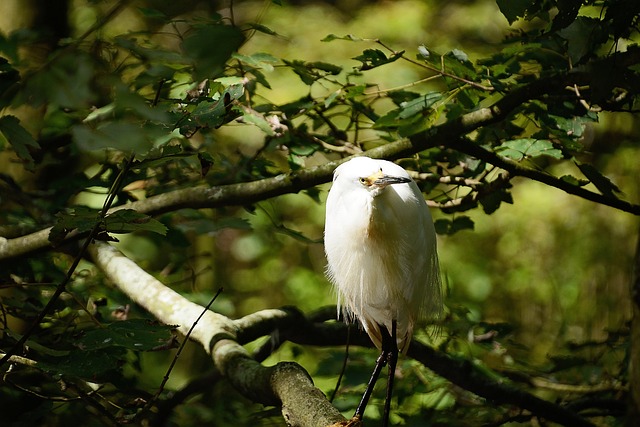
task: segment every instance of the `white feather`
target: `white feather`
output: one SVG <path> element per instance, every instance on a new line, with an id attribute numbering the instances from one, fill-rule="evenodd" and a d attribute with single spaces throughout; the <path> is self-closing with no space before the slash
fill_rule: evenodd
<path id="1" fill-rule="evenodd" d="M 327 273 L 338 292 L 338 304 L 349 318 L 356 317 L 377 347 L 381 346 L 380 324 L 391 333 L 392 321 L 396 319 L 398 347 L 401 351 L 406 350 L 411 339 L 416 321 L 426 316 L 437 317 L 442 308 L 441 288 L 436 246 L 436 236 L 431 216 L 422 194 L 414 181 L 380 186 L 367 179 L 381 172 L 388 177 L 411 179 L 402 167 L 388 161 L 357 157 L 341 165 L 335 170 L 333 184 L 326 202 L 325 247 L 328 262 Z"/>

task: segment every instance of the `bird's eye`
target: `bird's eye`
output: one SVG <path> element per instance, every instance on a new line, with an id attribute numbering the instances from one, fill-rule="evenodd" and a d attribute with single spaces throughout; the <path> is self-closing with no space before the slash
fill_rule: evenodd
<path id="1" fill-rule="evenodd" d="M 359 177 L 359 182 L 363 185 L 367 185 L 368 183 L 368 182 L 367 178 L 361 177 L 360 179 Z"/>

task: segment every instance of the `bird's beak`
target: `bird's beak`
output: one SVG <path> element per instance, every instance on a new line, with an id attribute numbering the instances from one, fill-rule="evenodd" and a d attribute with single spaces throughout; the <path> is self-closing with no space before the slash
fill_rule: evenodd
<path id="1" fill-rule="evenodd" d="M 410 178 L 393 176 L 382 174 L 384 172 L 380 171 L 368 177 L 369 180 L 375 185 L 383 188 L 389 185 L 396 184 L 412 182 Z"/>

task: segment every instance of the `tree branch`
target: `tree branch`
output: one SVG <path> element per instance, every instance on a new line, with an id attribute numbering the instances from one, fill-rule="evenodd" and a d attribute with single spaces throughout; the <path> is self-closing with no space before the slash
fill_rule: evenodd
<path id="1" fill-rule="evenodd" d="M 526 177 L 562 190 L 573 195 L 640 216 L 640 206 L 615 198 L 606 196 L 566 182 L 545 173 L 525 167 L 519 163 L 504 158 L 468 141 L 464 137 L 471 132 L 480 128 L 506 119 L 524 103 L 550 95 L 564 93 L 567 87 L 590 84 L 593 70 L 618 69 L 640 62 L 640 48 L 630 49 L 626 52 L 618 53 L 591 65 L 589 69 L 574 71 L 566 74 L 535 80 L 511 91 L 490 106 L 467 113 L 455 119 L 434 127 L 423 133 L 369 150 L 363 154 L 371 157 L 395 159 L 413 155 L 426 149 L 439 146 L 450 147 L 509 171 L 513 175 Z M 212 187 L 202 185 L 169 192 L 114 208 L 119 209 L 128 208 L 143 213 L 154 215 L 184 208 L 214 208 L 224 206 L 247 205 L 288 193 L 294 193 L 330 181 L 334 168 L 347 159 L 337 161 L 256 181 Z M 23 255 L 49 246 L 48 236 L 50 227 L 28 235 L 12 239 L 0 238 L 0 260 Z M 70 234 L 67 239 L 78 237 Z"/>
<path id="2" fill-rule="evenodd" d="M 500 405 L 513 405 L 529 411 L 536 416 L 564 425 L 571 426 L 594 427 L 591 423 L 573 412 L 561 406 L 537 397 L 512 385 L 508 378 L 498 378 L 499 374 L 490 377 L 468 360 L 454 357 L 414 340 L 409 347 L 408 356 L 420 362 L 440 376 L 477 395 Z M 252 324 L 251 328 L 239 334 L 240 342 L 253 340 L 259 337 L 253 334 L 263 335 L 273 332 L 274 328 L 279 330 L 280 339 L 304 345 L 335 346 L 344 346 L 347 341 L 347 325 L 341 322 L 313 323 L 299 311 L 290 307 L 280 310 L 267 310 L 256 313 L 254 319 L 263 318 L 261 324 Z M 366 347 L 372 347 L 371 341 L 363 331 L 352 327 L 349 344 Z"/>
<path id="3" fill-rule="evenodd" d="M 330 346 L 344 345 L 347 340 L 347 326 L 340 322 L 313 322 L 294 307 L 261 311 L 234 321 L 209 310 L 193 330 L 191 337 L 209 351 L 216 367 L 243 395 L 253 401 L 267 405 L 282 405 L 283 415 L 291 425 L 317 426 L 341 422 L 345 420 L 314 385 L 305 370 L 295 363 L 280 363 L 271 367 L 264 367 L 251 358 L 240 344 L 249 342 L 278 330 L 282 338 L 299 344 Z M 576 426 L 593 426 L 589 422 L 567 409 L 512 386 L 509 381 L 486 376 L 468 360 L 454 358 L 414 340 L 407 354 L 444 378 L 482 397 L 502 405 L 513 405 L 529 411 L 537 416 L 562 424 Z M 90 246 L 90 252 L 98 267 L 128 296 L 164 323 L 178 325 L 178 330 L 184 334 L 202 312 L 202 307 L 187 300 L 155 279 L 111 246 L 103 242 Z M 350 344 L 371 347 L 371 343 L 365 333 L 352 331 Z"/>
<path id="4" fill-rule="evenodd" d="M 484 161 L 507 171 L 512 176 L 519 176 L 528 178 L 532 180 L 540 182 L 568 193 L 596 203 L 615 208 L 619 210 L 637 215 L 640 215 L 640 205 L 633 204 L 624 200 L 594 192 L 580 186 L 572 184 L 547 173 L 539 170 L 529 168 L 520 163 L 500 156 L 469 141 L 458 139 L 458 140 L 450 142 L 449 147 Z"/>
<path id="5" fill-rule="evenodd" d="M 298 363 L 282 362 L 270 367 L 264 367 L 250 357 L 248 353 L 237 341 L 238 328 L 234 322 L 221 315 L 208 310 L 191 333 L 191 338 L 201 344 L 210 354 L 217 369 L 238 391 L 252 401 L 272 406 L 281 406 L 283 415 L 290 426 L 324 426 L 345 421 L 344 417 L 328 402 L 322 392 L 316 388 L 307 372 Z M 163 323 L 177 325 L 177 329 L 184 335 L 202 313 L 202 307 L 189 301 L 154 278 L 113 247 L 105 243 L 97 242 L 88 249 L 96 264 L 115 285 L 137 303 Z"/>

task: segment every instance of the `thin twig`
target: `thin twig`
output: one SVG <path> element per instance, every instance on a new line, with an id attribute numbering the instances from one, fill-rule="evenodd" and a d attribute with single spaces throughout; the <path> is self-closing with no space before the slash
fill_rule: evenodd
<path id="1" fill-rule="evenodd" d="M 471 86 L 477 89 L 485 91 L 490 92 L 495 90 L 495 88 L 478 83 L 458 76 L 447 72 L 444 69 L 444 65 L 439 69 L 426 63 L 422 63 L 409 58 L 402 54 L 401 58 L 406 61 L 417 66 L 436 72 L 442 76 L 446 77 L 462 82 Z M 381 41 L 376 39 L 376 42 L 394 54 L 400 53 L 392 49 Z"/>
<path id="2" fill-rule="evenodd" d="M 351 323 L 347 323 L 347 340 L 345 346 L 345 353 L 342 366 L 340 372 L 340 373 L 333 391 L 329 399 L 330 402 L 333 402 L 337 394 L 341 384 L 344 374 L 346 370 L 349 357 L 349 352 L 351 329 Z"/>
<path id="3" fill-rule="evenodd" d="M 146 404 L 141 411 L 136 414 L 135 418 L 137 418 L 146 412 L 157 401 L 168 381 L 171 373 L 192 332 L 195 328 L 200 320 L 208 310 L 223 290 L 222 286 L 216 293 L 205 307 L 197 318 L 192 324 L 185 337 L 182 343 L 179 347 L 167 370 L 159 387 L 155 394 Z"/>

